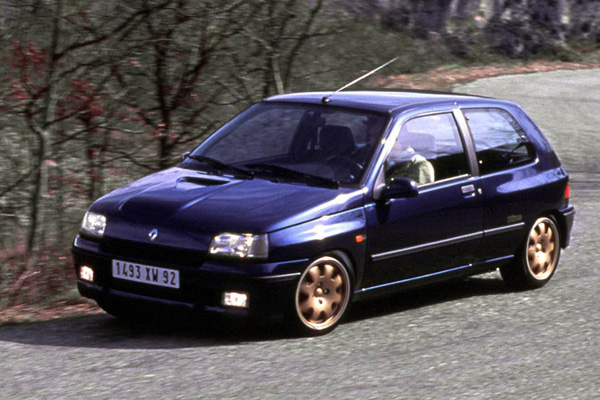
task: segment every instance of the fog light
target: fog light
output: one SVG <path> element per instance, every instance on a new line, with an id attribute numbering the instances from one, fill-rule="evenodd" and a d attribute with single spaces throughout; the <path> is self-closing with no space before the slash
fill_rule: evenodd
<path id="1" fill-rule="evenodd" d="M 246 293 L 234 292 L 224 292 L 222 301 L 225 306 L 237 307 L 246 308 L 248 307 L 248 296 Z"/>
<path id="2" fill-rule="evenodd" d="M 79 273 L 80 279 L 87 281 L 93 282 L 94 278 L 94 273 L 93 269 L 87 266 L 81 266 L 80 269 Z"/>

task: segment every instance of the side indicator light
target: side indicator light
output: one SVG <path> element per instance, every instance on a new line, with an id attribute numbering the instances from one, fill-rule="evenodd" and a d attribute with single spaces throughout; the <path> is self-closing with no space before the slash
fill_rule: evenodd
<path id="1" fill-rule="evenodd" d="M 365 240 L 365 236 L 363 235 L 356 235 L 355 238 L 355 242 L 357 243 L 361 243 Z"/>
<path id="2" fill-rule="evenodd" d="M 570 186 L 571 185 L 567 184 L 565 190 L 565 200 L 567 205 L 569 204 L 570 194 Z"/>

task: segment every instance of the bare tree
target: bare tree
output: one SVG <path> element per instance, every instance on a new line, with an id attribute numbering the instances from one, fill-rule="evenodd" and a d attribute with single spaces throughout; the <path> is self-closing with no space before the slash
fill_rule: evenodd
<path id="1" fill-rule="evenodd" d="M 298 59 L 307 44 L 311 41 L 338 32 L 339 28 L 333 23 L 324 24 L 320 17 L 327 0 L 317 0 L 310 2 L 295 0 L 286 1 L 272 0 L 254 0 L 256 11 L 250 24 L 245 26 L 240 39 L 234 43 L 245 50 L 232 52 L 232 58 L 236 69 L 242 72 L 236 76 L 237 97 L 252 102 L 276 93 L 283 93 L 293 90 L 295 83 L 302 78 L 301 74 L 307 74 L 306 70 L 298 65 Z M 251 67 L 243 68 L 244 64 Z"/>
<path id="2" fill-rule="evenodd" d="M 96 50 L 100 45 L 127 35 L 131 28 L 145 20 L 153 13 L 168 6 L 171 1 L 165 1 L 118 17 L 114 15 L 111 23 L 95 23 L 89 19 L 85 10 L 79 9 L 62 0 L 57 0 L 51 3 L 37 2 L 22 7 L 19 11 L 30 13 L 35 16 L 42 12 L 49 34 L 39 37 L 39 27 L 34 20 L 21 22 L 19 36 L 13 39 L 10 69 L 3 103 L 5 111 L 21 119 L 31 138 L 29 149 L 30 168 L 0 190 L 0 199 L 22 184 L 29 183 L 31 187 L 29 198 L 29 226 L 26 241 L 26 252 L 30 255 L 36 243 L 42 221 L 41 202 L 48 189 L 48 166 L 53 164 L 52 155 L 53 145 L 60 127 L 66 120 L 78 118 L 80 110 L 61 115 L 57 115 L 57 105 L 61 97 L 67 93 L 69 84 L 88 72 L 90 68 L 105 65 L 104 54 Z"/>
<path id="3" fill-rule="evenodd" d="M 222 50 L 227 42 L 241 31 L 252 15 L 250 6 L 244 0 L 231 0 L 223 2 L 177 0 L 172 6 L 158 12 L 152 18 L 145 21 L 142 28 L 127 41 L 128 54 L 113 71 L 119 89 L 125 93 L 120 100 L 135 117 L 140 130 L 151 134 L 145 145 L 153 145 L 158 151 L 158 157 L 153 159 L 149 156 L 144 159 L 137 154 L 122 154 L 133 162 L 150 169 L 163 169 L 174 161 L 173 151 L 179 146 L 196 141 L 214 127 L 215 107 L 225 91 L 224 86 L 218 83 L 227 78 L 221 63 L 226 63 L 226 57 Z"/>

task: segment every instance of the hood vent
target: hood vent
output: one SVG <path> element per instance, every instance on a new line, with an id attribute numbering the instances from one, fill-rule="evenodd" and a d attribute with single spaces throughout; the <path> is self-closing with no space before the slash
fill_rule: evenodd
<path id="1" fill-rule="evenodd" d="M 190 183 L 203 186 L 213 186 L 225 184 L 230 182 L 229 180 L 225 179 L 218 178 L 206 177 L 186 176 L 177 180 L 178 183 Z"/>

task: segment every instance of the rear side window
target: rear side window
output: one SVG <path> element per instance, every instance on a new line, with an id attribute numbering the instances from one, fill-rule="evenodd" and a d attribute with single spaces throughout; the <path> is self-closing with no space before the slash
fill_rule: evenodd
<path id="1" fill-rule="evenodd" d="M 530 162 L 535 159 L 534 149 L 524 131 L 514 118 L 506 111 L 499 109 L 471 109 L 463 111 L 473 137 L 480 173 L 485 174 L 503 170 L 514 166 Z"/>

